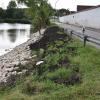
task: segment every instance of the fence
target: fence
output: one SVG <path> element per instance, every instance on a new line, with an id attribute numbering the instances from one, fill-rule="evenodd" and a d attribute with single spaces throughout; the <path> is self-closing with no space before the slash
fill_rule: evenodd
<path id="1" fill-rule="evenodd" d="M 75 30 L 68 29 L 64 29 L 64 31 L 67 35 L 68 33 L 72 38 L 72 36 L 76 36 L 83 40 L 84 42 L 84 47 L 85 47 L 87 42 L 90 42 L 95 44 L 99 46 L 100 46 L 100 39 L 95 38 L 91 36 L 86 35 L 85 36 L 83 31 L 83 33 L 77 32 L 73 31 Z"/>

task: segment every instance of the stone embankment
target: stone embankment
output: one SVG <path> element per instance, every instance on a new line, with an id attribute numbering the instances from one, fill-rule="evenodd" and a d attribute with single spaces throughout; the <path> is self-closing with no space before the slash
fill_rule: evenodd
<path id="1" fill-rule="evenodd" d="M 30 39 L 26 42 L 14 48 L 13 50 L 6 54 L 0 57 L 0 83 L 6 83 L 8 79 L 11 75 L 15 75 L 19 74 L 24 73 L 28 70 L 23 69 L 21 72 L 17 73 L 16 69 L 17 70 L 20 68 L 15 66 L 18 66 L 19 64 L 24 65 L 26 64 L 30 61 L 27 59 L 31 59 L 32 58 L 32 54 L 30 48 L 30 44 L 34 43 L 42 37 L 42 35 L 38 35 L 40 34 L 38 32 L 36 33 L 34 33 L 31 38 L 32 39 Z M 41 30 L 41 32 L 43 35 L 44 31 L 44 30 Z"/>

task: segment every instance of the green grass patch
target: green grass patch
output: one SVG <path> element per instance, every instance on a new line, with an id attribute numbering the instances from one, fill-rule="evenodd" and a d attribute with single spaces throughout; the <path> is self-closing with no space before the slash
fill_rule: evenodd
<path id="1" fill-rule="evenodd" d="M 71 76 L 72 72 L 72 70 L 71 69 L 59 68 L 59 69 L 53 72 L 49 73 L 48 73 L 46 77 L 51 80 L 62 79 L 67 79 Z"/>

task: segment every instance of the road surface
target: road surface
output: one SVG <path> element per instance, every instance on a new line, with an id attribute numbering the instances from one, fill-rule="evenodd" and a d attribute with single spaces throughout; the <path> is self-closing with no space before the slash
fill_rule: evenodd
<path id="1" fill-rule="evenodd" d="M 78 26 L 66 24 L 62 23 L 56 22 L 57 25 L 65 29 L 73 30 L 74 31 L 80 33 L 78 34 L 83 34 L 82 29 L 83 28 Z M 84 33 L 85 35 L 93 37 L 99 40 L 100 40 L 100 30 L 98 29 L 89 28 L 85 28 L 85 32 Z M 100 45 L 95 45 L 97 44 L 89 43 L 92 44 L 93 46 L 97 46 L 95 47 L 100 48 Z M 100 41 L 98 41 L 99 42 L 100 44 Z"/>

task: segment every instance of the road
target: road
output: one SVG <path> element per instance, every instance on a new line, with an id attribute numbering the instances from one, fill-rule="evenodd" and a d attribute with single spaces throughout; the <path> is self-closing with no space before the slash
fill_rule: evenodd
<path id="1" fill-rule="evenodd" d="M 57 22 L 56 23 L 57 25 L 65 29 L 73 30 L 74 31 L 80 33 L 78 34 L 83 34 L 82 29 L 82 27 L 77 26 L 73 25 L 65 24 Z M 99 40 L 100 40 L 100 30 L 98 29 L 89 28 L 85 28 L 85 32 L 84 33 L 85 35 L 93 37 Z M 100 45 L 95 45 L 97 44 L 89 43 L 92 44 L 93 46 L 97 46 L 95 47 L 100 48 Z M 100 44 L 100 41 L 98 41 L 99 42 Z"/>

